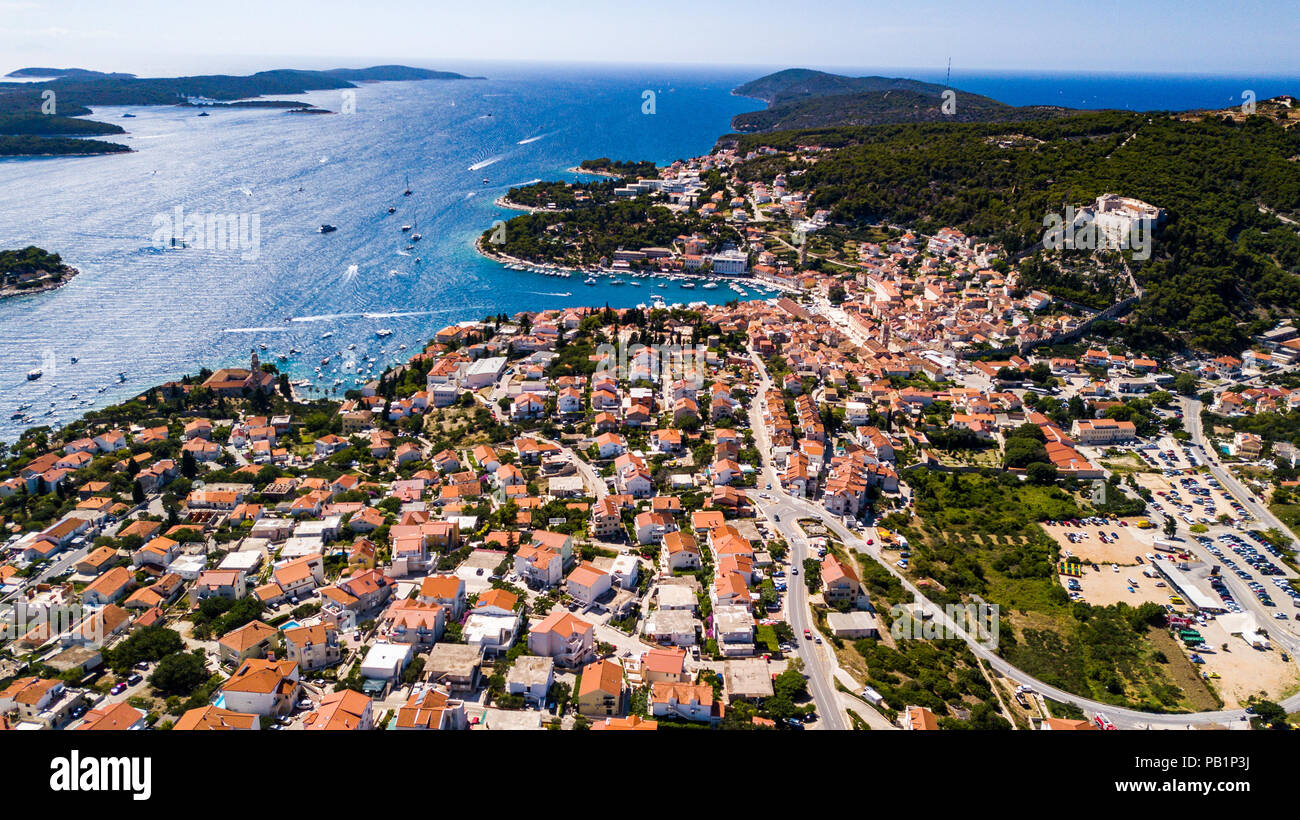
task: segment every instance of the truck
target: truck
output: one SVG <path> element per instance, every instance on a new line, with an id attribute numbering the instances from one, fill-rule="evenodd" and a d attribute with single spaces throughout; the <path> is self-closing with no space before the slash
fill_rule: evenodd
<path id="1" fill-rule="evenodd" d="M 1165 539 L 1155 539 L 1153 543 L 1156 550 L 1171 553 L 1176 553 L 1178 549 L 1177 545 Z"/>
<path id="2" fill-rule="evenodd" d="M 883 696 L 878 691 L 868 685 L 862 691 L 862 697 L 874 706 L 880 707 L 884 702 Z"/>

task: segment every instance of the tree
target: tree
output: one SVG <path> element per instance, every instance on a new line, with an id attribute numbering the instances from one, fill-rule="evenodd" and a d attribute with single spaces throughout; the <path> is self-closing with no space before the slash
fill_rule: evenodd
<path id="1" fill-rule="evenodd" d="M 1181 372 L 1176 376 L 1173 384 L 1174 388 L 1178 393 L 1186 396 L 1190 396 L 1195 394 L 1198 384 L 1198 380 L 1193 374 L 1186 372 Z"/>
<path id="2" fill-rule="evenodd" d="M 166 694 L 188 694 L 207 680 L 209 675 L 203 657 L 196 652 L 171 654 L 161 659 L 149 679 L 150 685 Z"/>
<path id="3" fill-rule="evenodd" d="M 1165 519 L 1163 526 L 1164 533 L 1167 537 L 1172 538 L 1176 535 L 1177 529 L 1177 524 L 1175 519 L 1170 516 Z"/>
<path id="4" fill-rule="evenodd" d="M 181 469 L 182 475 L 188 478 L 194 478 L 197 474 L 197 465 L 192 452 L 186 451 L 182 455 L 182 460 Z"/>
<path id="5" fill-rule="evenodd" d="M 1054 483 L 1057 479 L 1058 473 L 1057 467 L 1053 464 L 1039 462 L 1035 462 L 1028 465 L 1026 472 L 1029 481 L 1035 484 L 1042 485 L 1046 485 Z"/>

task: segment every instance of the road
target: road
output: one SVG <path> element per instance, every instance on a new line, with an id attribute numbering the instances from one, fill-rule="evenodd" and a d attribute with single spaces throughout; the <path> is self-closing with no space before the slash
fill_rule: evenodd
<path id="1" fill-rule="evenodd" d="M 1010 664 L 947 616 L 943 609 L 925 597 L 911 581 L 881 556 L 879 543 L 870 546 L 821 505 L 783 493 L 771 464 L 771 447 L 760 409 L 762 398 L 772 384 L 761 361 L 751 350 L 760 378 L 759 396 L 751 405 L 751 422 L 757 447 L 763 460 L 760 483 L 772 482 L 771 501 L 754 500 L 766 515 L 780 515 L 778 526 L 790 542 L 797 566 L 805 555 L 798 554 L 801 538 L 790 538 L 788 526 L 800 517 L 818 518 L 850 548 L 875 560 L 897 578 L 918 604 L 952 635 L 965 641 L 973 652 L 997 672 L 1018 684 L 1027 685 L 1040 694 L 1060 702 L 1072 704 L 1090 715 L 1100 714 L 1121 729 L 1186 729 L 1201 726 L 1225 725 L 1241 721 L 1248 716 L 1243 709 L 1181 714 L 1155 714 L 1122 708 L 1081 697 L 1046 684 Z M 800 652 L 810 676 L 810 687 L 821 713 L 829 717 L 832 713 L 842 724 L 843 716 L 839 708 L 825 710 L 822 703 L 837 703 L 825 669 L 810 643 L 800 640 Z M 792 584 L 788 609 L 792 625 L 799 633 L 804 628 L 797 619 L 808 617 L 805 595 L 797 598 L 794 588 L 804 584 Z M 1281 701 L 1280 705 L 1289 712 L 1300 710 L 1300 693 Z M 1260 624 L 1285 645 L 1290 645 L 1266 617 Z M 1199 401 L 1184 414 L 1186 418 L 1199 417 Z M 1199 424 L 1197 420 L 1192 435 L 1199 438 Z M 1226 486 L 1237 486 L 1235 480 L 1231 485 L 1220 475 L 1219 480 Z M 1272 519 L 1271 514 L 1259 520 Z"/>
<path id="2" fill-rule="evenodd" d="M 796 523 L 802 512 L 797 500 L 783 492 L 772 458 L 772 449 L 763 418 L 764 395 L 773 386 L 761 360 L 751 352 L 760 377 L 759 390 L 750 407 L 750 424 L 762 462 L 759 478 L 759 485 L 771 484 L 771 502 L 758 498 L 752 499 L 767 517 L 777 531 L 781 532 L 790 548 L 791 566 L 799 569 L 808 555 L 807 541 Z M 827 666 L 824 650 L 802 636 L 805 629 L 817 634 L 809 609 L 807 588 L 802 576 L 791 574 L 787 585 L 786 614 L 795 633 L 796 648 L 808 676 L 809 689 L 815 703 L 822 728 L 840 730 L 849 728 L 832 679 L 833 670 Z"/>

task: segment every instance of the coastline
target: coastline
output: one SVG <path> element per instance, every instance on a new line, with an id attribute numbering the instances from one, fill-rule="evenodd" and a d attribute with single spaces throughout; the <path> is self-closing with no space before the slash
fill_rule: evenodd
<path id="1" fill-rule="evenodd" d="M 60 288 L 69 282 L 80 273 L 79 269 L 68 266 L 57 280 L 46 282 L 37 287 L 30 288 L 0 287 L 0 300 L 44 293 L 51 292 Z"/>
<path id="2" fill-rule="evenodd" d="M 581 168 L 579 165 L 564 169 L 566 173 L 571 173 L 588 175 L 616 179 L 622 178 L 623 175 L 606 171 L 599 171 Z"/>
<path id="3" fill-rule="evenodd" d="M 592 267 L 584 268 L 567 266 L 552 262 L 540 263 L 515 257 L 509 255 L 491 251 L 483 247 L 483 238 L 480 234 L 474 241 L 474 250 L 482 256 L 501 265 L 512 264 L 522 265 L 530 268 L 545 267 L 554 270 L 585 276 L 603 276 L 638 275 L 636 271 L 614 271 Z M 772 282 L 749 275 L 740 276 L 724 275 L 706 275 L 688 274 L 679 272 L 678 274 L 702 281 L 731 282 L 777 292 L 783 294 L 799 291 L 777 282 Z M 762 301 L 763 299 L 748 298 L 738 301 Z"/>

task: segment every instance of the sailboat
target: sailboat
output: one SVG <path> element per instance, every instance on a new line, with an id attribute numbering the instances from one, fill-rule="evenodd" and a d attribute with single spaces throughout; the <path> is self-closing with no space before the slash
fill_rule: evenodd
<path id="1" fill-rule="evenodd" d="M 409 173 L 405 178 L 405 188 L 402 196 L 411 196 L 413 192 L 409 184 Z"/>

